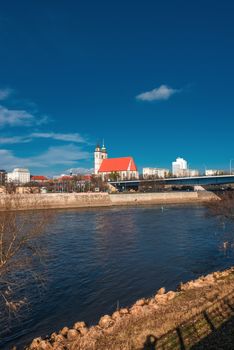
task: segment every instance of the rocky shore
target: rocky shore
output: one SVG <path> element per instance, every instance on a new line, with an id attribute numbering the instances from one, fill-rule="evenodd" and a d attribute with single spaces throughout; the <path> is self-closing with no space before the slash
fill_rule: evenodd
<path id="1" fill-rule="evenodd" d="M 104 315 L 96 326 L 89 327 L 83 322 L 76 322 L 72 328 L 65 327 L 56 333 L 52 333 L 48 339 L 37 338 L 25 349 L 30 350 L 130 350 L 165 349 L 232 349 L 234 339 L 233 331 L 229 334 L 227 328 L 229 324 L 233 326 L 234 306 L 234 268 L 220 272 L 216 272 L 189 282 L 180 285 L 176 291 L 166 291 L 162 287 L 152 298 L 142 298 L 130 307 L 117 310 L 111 315 Z M 219 347 L 219 341 L 223 347 Z"/>

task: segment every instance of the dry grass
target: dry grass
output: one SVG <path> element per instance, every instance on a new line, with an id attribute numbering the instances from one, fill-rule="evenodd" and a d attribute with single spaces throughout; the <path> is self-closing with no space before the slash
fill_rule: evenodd
<path id="1" fill-rule="evenodd" d="M 102 330 L 97 338 L 93 339 L 88 335 L 79 339 L 70 349 L 75 350 L 131 350 L 164 349 L 168 350 L 173 349 L 190 349 L 214 331 L 219 328 L 234 315 L 234 283 L 233 274 L 227 278 L 221 279 L 217 285 L 200 288 L 190 289 L 179 293 L 177 297 L 156 308 L 146 305 L 140 308 L 136 314 L 130 314 L 116 322 L 113 327 L 106 330 Z"/>

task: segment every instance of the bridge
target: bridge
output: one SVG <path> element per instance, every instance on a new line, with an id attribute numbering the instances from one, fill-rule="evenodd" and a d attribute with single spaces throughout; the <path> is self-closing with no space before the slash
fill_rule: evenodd
<path id="1" fill-rule="evenodd" d="M 205 176 L 187 177 L 167 178 L 161 179 L 139 180 L 128 180 L 114 181 L 110 181 L 109 183 L 118 189 L 123 189 L 138 188 L 141 183 L 147 183 L 169 185 L 180 185 L 196 186 L 215 185 L 219 185 L 234 184 L 234 175 L 218 175 L 214 176 Z"/>

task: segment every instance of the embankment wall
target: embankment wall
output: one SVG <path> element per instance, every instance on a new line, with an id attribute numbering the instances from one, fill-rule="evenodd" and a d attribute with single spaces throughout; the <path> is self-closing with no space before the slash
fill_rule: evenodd
<path id="1" fill-rule="evenodd" d="M 216 195 L 211 192 L 202 191 L 200 192 L 180 192 L 158 193 L 141 193 L 119 194 L 97 193 L 68 193 L 34 194 L 8 195 L 0 194 L 0 210 L 11 209 L 17 210 L 34 209 L 45 209 L 49 208 L 58 209 L 75 208 L 98 207 L 107 207 L 125 205 L 163 204 L 183 203 L 196 203 L 205 202 L 216 199 L 220 199 Z"/>
<path id="2" fill-rule="evenodd" d="M 110 195 L 111 201 L 113 205 L 123 205 L 144 204 L 149 204 L 182 203 L 203 202 L 213 200 L 218 198 L 214 193 L 205 191 L 197 192 L 181 192 L 176 192 L 154 193 L 141 193 L 119 194 L 114 194 Z"/>
<path id="3" fill-rule="evenodd" d="M 0 196 L 0 210 L 5 209 L 6 205 L 11 209 L 22 209 L 20 210 L 29 209 L 55 209 L 78 208 L 92 207 L 111 206 L 112 204 L 108 193 L 48 193 L 46 194 L 37 194 L 3 195 Z"/>

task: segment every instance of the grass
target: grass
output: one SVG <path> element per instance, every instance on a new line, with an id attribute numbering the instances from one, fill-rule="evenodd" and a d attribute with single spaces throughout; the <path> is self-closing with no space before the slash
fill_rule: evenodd
<path id="1" fill-rule="evenodd" d="M 96 342 L 95 346 L 95 350 L 128 350 L 163 349 L 168 350 L 173 349 L 190 349 L 196 344 L 213 333 L 234 316 L 234 289 L 233 274 L 225 277 L 220 276 L 216 285 L 200 288 L 190 289 L 182 292 L 175 298 L 170 301 L 165 305 L 161 305 L 158 310 L 146 309 L 135 316 L 130 315 L 116 324 L 109 334 L 103 333 Z M 156 338 L 156 343 L 154 347 L 147 343 L 147 336 L 152 335 Z"/>
<path id="2" fill-rule="evenodd" d="M 71 350 L 175 350 L 199 350 L 206 349 L 215 350 L 217 349 L 234 350 L 234 268 L 230 270 L 214 274 L 183 285 L 183 288 L 175 294 L 171 292 L 144 301 L 143 306 L 138 306 L 134 305 L 127 314 L 121 315 L 121 309 L 119 318 L 118 318 L 105 328 L 99 326 L 91 327 L 84 336 L 79 336 L 73 341 L 64 340 L 64 349 Z M 173 294 L 175 298 L 168 297 Z"/>

